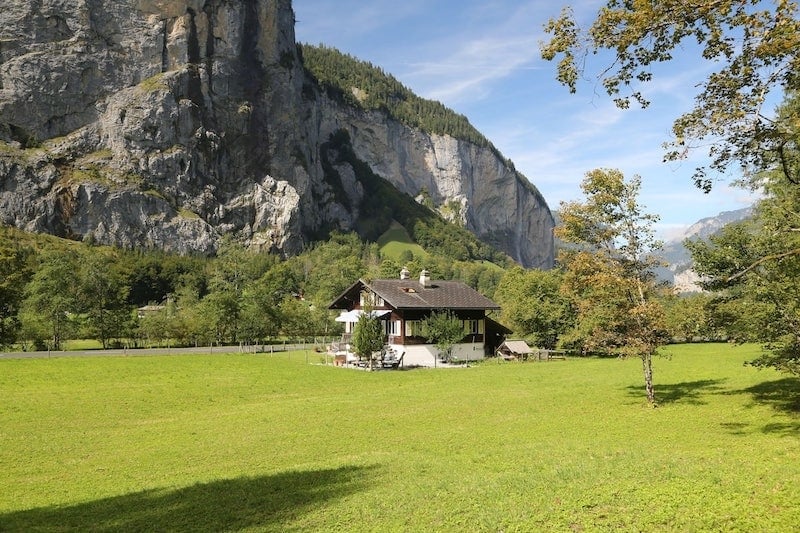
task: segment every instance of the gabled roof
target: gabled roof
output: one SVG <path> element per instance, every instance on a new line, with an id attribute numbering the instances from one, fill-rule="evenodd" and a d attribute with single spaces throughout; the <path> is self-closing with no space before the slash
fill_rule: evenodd
<path id="1" fill-rule="evenodd" d="M 531 354 L 532 350 L 524 340 L 507 340 L 502 343 L 500 349 L 504 346 L 512 353 L 521 354 Z"/>
<path id="2" fill-rule="evenodd" d="M 423 286 L 417 279 L 380 279 L 369 282 L 360 280 L 352 285 L 329 306 L 330 309 L 348 309 L 358 302 L 358 297 L 363 288 L 367 288 L 382 298 L 387 305 L 395 309 L 423 309 L 498 310 L 500 306 L 474 289 L 459 281 L 431 281 L 428 287 Z"/>

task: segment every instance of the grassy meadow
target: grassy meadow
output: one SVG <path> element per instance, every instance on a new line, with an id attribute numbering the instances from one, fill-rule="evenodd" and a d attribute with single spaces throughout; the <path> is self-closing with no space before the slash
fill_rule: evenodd
<path id="1" fill-rule="evenodd" d="M 426 257 L 428 255 L 422 247 L 414 242 L 408 233 L 406 229 L 397 222 L 393 222 L 390 228 L 377 241 L 382 257 L 387 257 L 396 260 L 401 260 L 403 252 L 410 251 L 415 257 Z"/>
<path id="2" fill-rule="evenodd" d="M 659 409 L 646 408 L 639 360 L 589 359 L 528 363 L 487 362 L 470 368 L 369 373 L 305 363 L 307 354 L 107 357 L 0 360 L 0 531 L 787 531 L 800 525 L 800 380 L 743 366 L 758 348 L 721 345 L 670 346 L 670 356 L 654 361 Z"/>

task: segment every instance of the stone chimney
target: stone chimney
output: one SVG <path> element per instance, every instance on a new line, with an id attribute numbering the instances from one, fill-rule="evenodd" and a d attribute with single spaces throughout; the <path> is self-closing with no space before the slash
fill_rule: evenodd
<path id="1" fill-rule="evenodd" d="M 424 288 L 428 288 L 431 286 L 431 282 L 428 271 L 424 269 L 423 269 L 420 274 L 419 282 Z"/>
<path id="2" fill-rule="evenodd" d="M 410 271 L 406 268 L 408 267 L 403 267 L 400 273 L 400 279 L 403 280 L 408 280 L 410 277 Z"/>

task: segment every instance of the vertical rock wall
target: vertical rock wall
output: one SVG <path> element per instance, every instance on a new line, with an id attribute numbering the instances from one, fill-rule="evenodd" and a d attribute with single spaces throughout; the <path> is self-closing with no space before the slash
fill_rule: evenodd
<path id="1" fill-rule="evenodd" d="M 374 113 L 367 114 L 330 102 L 306 79 L 295 44 L 291 0 L 7 0 L 0 12 L 0 222 L 29 230 L 125 246 L 154 246 L 177 251 L 212 252 L 222 234 L 232 232 L 257 247 L 290 254 L 299 252 L 319 228 L 352 229 L 358 214 L 337 199 L 322 169 L 320 148 L 334 131 L 349 130 L 357 156 L 402 191 L 415 196 L 424 186 L 438 203 L 460 206 L 455 216 L 463 225 L 525 265 L 547 267 L 552 264 L 552 218 L 542 197 L 492 152 L 448 137 L 429 136 Z M 358 183 L 352 182 L 345 189 L 358 196 Z"/>

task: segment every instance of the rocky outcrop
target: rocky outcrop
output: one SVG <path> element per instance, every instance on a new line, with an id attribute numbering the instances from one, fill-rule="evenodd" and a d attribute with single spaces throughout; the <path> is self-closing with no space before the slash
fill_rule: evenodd
<path id="1" fill-rule="evenodd" d="M 694 263 L 690 253 L 683 243 L 687 240 L 694 241 L 707 241 L 727 225 L 745 220 L 751 217 L 753 213 L 753 208 L 749 207 L 737 210 L 722 212 L 716 216 L 704 218 L 691 225 L 682 233 L 665 244 L 660 255 L 666 265 L 657 271 L 659 278 L 672 284 L 677 292 L 684 293 L 703 291 L 700 286 L 701 278 L 693 269 Z"/>
<path id="2" fill-rule="evenodd" d="M 470 230 L 482 240 L 504 251 L 526 266 L 551 268 L 553 260 L 553 218 L 545 200 L 533 186 L 493 151 L 449 136 L 428 134 L 383 117 L 380 113 L 361 111 L 329 104 L 323 107 L 322 134 L 342 128 L 349 132 L 355 154 L 377 174 L 391 182 L 397 189 L 414 197 L 426 190 L 435 206 L 443 206 L 442 215 Z"/>
<path id="3" fill-rule="evenodd" d="M 366 113 L 331 101 L 306 78 L 295 44 L 291 0 L 36 0 L 9 0 L 0 11 L 0 222 L 29 230 L 129 247 L 148 246 L 183 252 L 212 252 L 223 233 L 232 233 L 257 248 L 289 254 L 298 253 L 321 228 L 352 229 L 358 216 L 357 201 L 344 201 L 327 179 L 320 152 L 334 131 L 348 130 L 356 156 L 402 191 L 414 196 L 426 189 L 437 205 L 450 207 L 448 215 L 527 266 L 549 267 L 552 263 L 552 216 L 538 191 L 493 152 L 446 136 L 427 135 L 376 113 Z M 363 192 L 346 165 L 338 169 L 339 186 L 350 200 L 359 200 Z"/>

